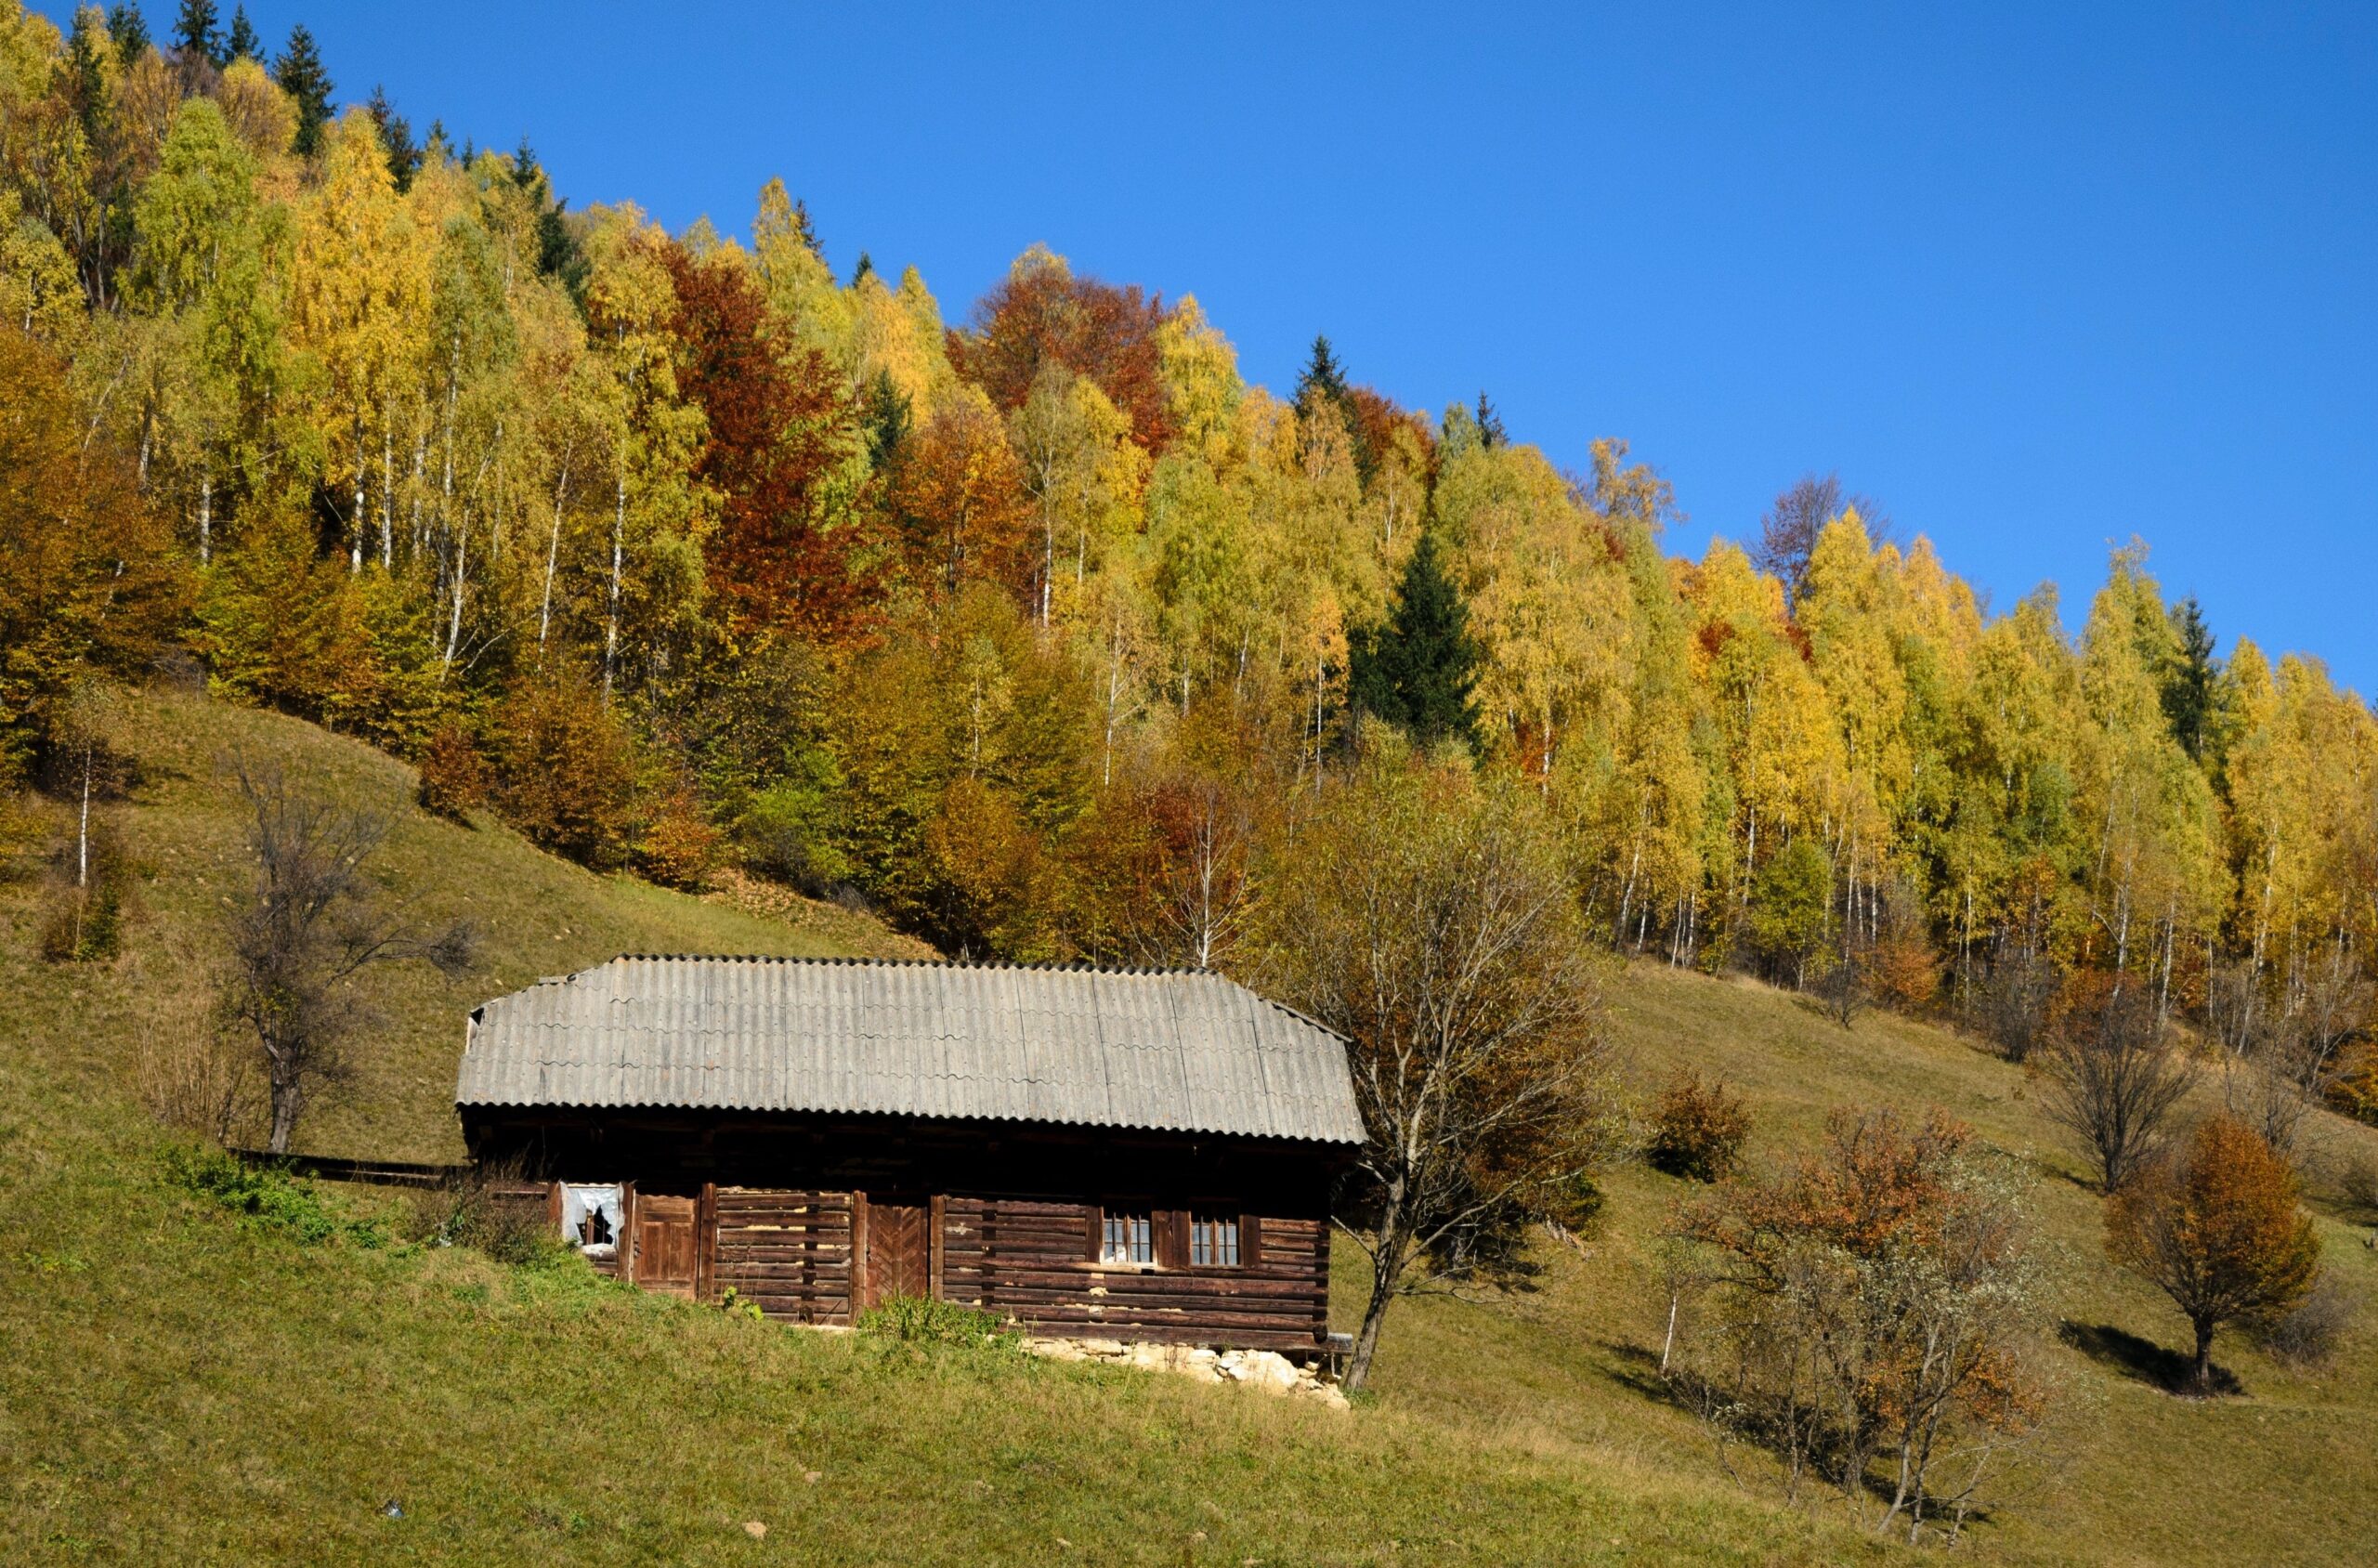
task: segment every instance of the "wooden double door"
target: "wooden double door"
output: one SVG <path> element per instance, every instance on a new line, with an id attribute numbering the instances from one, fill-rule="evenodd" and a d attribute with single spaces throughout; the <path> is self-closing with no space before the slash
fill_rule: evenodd
<path id="1" fill-rule="evenodd" d="M 934 1203 L 921 1196 L 869 1195 L 864 1201 L 864 1259 L 859 1310 L 870 1309 L 895 1298 L 933 1296 L 935 1292 Z"/>

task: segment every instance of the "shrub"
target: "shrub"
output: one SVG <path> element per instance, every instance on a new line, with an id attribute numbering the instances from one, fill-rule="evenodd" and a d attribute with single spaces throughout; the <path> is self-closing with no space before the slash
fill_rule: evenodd
<path id="1" fill-rule="evenodd" d="M 2194 1334 L 2194 1384 L 2200 1394 L 2213 1392 L 2211 1349 L 2216 1331 L 2232 1323 L 2256 1328 L 2283 1320 L 2303 1306 L 2319 1275 L 2320 1248 L 2312 1222 L 2297 1208 L 2298 1180 L 2292 1169 L 2254 1130 L 2227 1117 L 2215 1117 L 2198 1127 L 2178 1160 L 2151 1169 L 2116 1193 L 2107 1221 L 2108 1254 L 2164 1291 L 2189 1323 Z"/>
<path id="2" fill-rule="evenodd" d="M 388 1238 L 378 1222 L 341 1221 L 327 1208 L 312 1183 L 293 1174 L 284 1164 L 252 1165 L 220 1149 L 170 1149 L 164 1158 L 168 1176 L 176 1183 L 235 1212 L 251 1227 L 281 1231 L 307 1245 L 345 1238 L 372 1248 L 385 1245 Z"/>
<path id="3" fill-rule="evenodd" d="M 200 1136 L 217 1145 L 230 1143 L 235 1133 L 258 1120 L 258 1087 L 250 1054 L 221 1032 L 194 1020 L 188 1027 L 165 1031 L 145 1041 L 136 1065 L 136 1090 L 150 1114 L 165 1126 Z"/>
<path id="4" fill-rule="evenodd" d="M 1883 1471 L 1878 1495 L 1893 1499 L 1876 1531 L 1904 1516 L 1910 1541 L 1946 1520 L 1962 1522 L 1979 1486 L 2035 1439 L 2053 1391 L 2032 1369 L 2046 1300 L 2023 1179 L 2012 1162 L 1971 1149 L 1969 1130 L 1936 1111 L 1919 1124 L 1887 1111 L 1836 1112 L 1823 1142 L 1775 1180 L 1731 1182 L 1680 1209 L 1666 1232 L 1671 1352 L 1661 1363 L 1674 1389 L 1721 1431 L 1765 1444 L 1782 1463 L 1788 1489 L 1811 1470 L 1829 1474 L 1847 1499 L 1862 1499 Z"/>
<path id="5" fill-rule="evenodd" d="M 494 777 L 465 728 L 455 723 L 439 729 L 431 738 L 420 760 L 417 799 L 424 810 L 456 822 L 467 824 L 467 812 L 487 803 Z"/>
<path id="6" fill-rule="evenodd" d="M 1889 934 L 1865 953 L 1862 965 L 1868 988 L 1878 1002 L 1902 1013 L 1916 1013 L 1929 1007 L 1938 999 L 1941 976 L 1940 960 L 1928 939 L 1917 929 Z"/>
<path id="7" fill-rule="evenodd" d="M 857 1331 L 871 1338 L 898 1343 L 943 1345 L 979 1349 L 1014 1346 L 1020 1338 L 1020 1333 L 994 1314 L 930 1298 L 895 1298 L 862 1313 L 856 1321 Z"/>
<path id="8" fill-rule="evenodd" d="M 2363 1041 L 2349 1047 L 2344 1054 L 2337 1073 L 2327 1092 L 2328 1103 L 2338 1112 L 2366 1123 L 2378 1124 L 2378 1043 Z"/>
<path id="9" fill-rule="evenodd" d="M 635 783 L 633 744 L 616 714 L 583 678 L 556 674 L 532 678 L 507 695 L 495 711 L 491 737 L 499 804 L 505 817 L 534 843 L 591 865 L 608 868 L 621 862 L 627 845 Z"/>
<path id="10" fill-rule="evenodd" d="M 1653 1130 L 1646 1154 L 1651 1164 L 1666 1174 L 1705 1182 L 1718 1182 L 1735 1170 L 1751 1125 L 1743 1098 L 1728 1092 L 1721 1081 L 1705 1085 L 1696 1073 L 1683 1072 L 1673 1078 L 1662 1093 L 1653 1113 Z"/>
<path id="11" fill-rule="evenodd" d="M 2378 1211 L 2378 1163 L 2368 1155 L 2357 1153 L 2347 1160 L 2340 1175 L 2340 1188 L 2344 1196 L 2351 1203 L 2365 1211 Z"/>
<path id="12" fill-rule="evenodd" d="M 2140 987 L 2123 988 L 2118 976 L 2075 975 L 2071 989 L 2077 997 L 2043 1053 L 2046 1081 L 2044 1109 L 2084 1139 L 2095 1161 L 2103 1191 L 2111 1194 L 2157 1158 L 2165 1144 L 2167 1124 L 2194 1082 L 2195 1070 Z"/>
<path id="13" fill-rule="evenodd" d="M 2352 1296 L 2334 1280 L 2324 1278 L 2296 1307 L 2256 1329 L 2254 1337 L 2262 1348 L 2276 1359 L 2301 1368 L 2320 1368 L 2332 1362 L 2355 1316 L 2356 1303 Z"/>
<path id="14" fill-rule="evenodd" d="M 779 781 L 751 796 L 738 825 L 737 835 L 746 864 L 757 872 L 790 884 L 813 896 L 822 896 L 848 882 L 855 869 L 837 842 L 839 777 L 824 752 L 807 753 L 818 761 L 799 775 Z"/>
<path id="15" fill-rule="evenodd" d="M 468 1245 L 499 1262 L 519 1265 L 544 1262 L 551 1254 L 568 1250 L 551 1222 L 544 1189 L 529 1185 L 518 1165 L 503 1164 L 491 1167 L 475 1166 L 454 1182 L 414 1193 L 408 1233 L 411 1238 L 433 1246 Z"/>
<path id="16" fill-rule="evenodd" d="M 108 818 L 96 817 L 91 822 L 86 844 L 70 840 L 53 866 L 50 887 L 45 898 L 39 941 L 42 957 L 53 962 L 106 960 L 118 954 L 134 871 L 122 840 Z"/>
<path id="17" fill-rule="evenodd" d="M 635 856 L 639 869 L 655 882 L 695 891 L 706 885 L 716 860 L 721 835 L 708 819 L 692 790 L 681 787 L 663 794 L 655 804 Z"/>
<path id="18" fill-rule="evenodd" d="M 55 962 L 99 961 L 113 958 L 120 950 L 123 910 L 121 889 L 109 882 L 79 887 L 71 882 L 56 883 L 44 903 L 39 948 L 44 959 Z"/>

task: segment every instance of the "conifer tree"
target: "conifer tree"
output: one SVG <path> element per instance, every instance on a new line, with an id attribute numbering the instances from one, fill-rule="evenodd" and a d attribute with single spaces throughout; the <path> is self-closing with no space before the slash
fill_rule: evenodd
<path id="1" fill-rule="evenodd" d="M 293 100 L 299 117 L 292 150 L 301 156 L 310 156 L 320 146 L 321 129 L 331 117 L 331 98 L 335 86 L 325 70 L 317 46 L 309 31 L 302 23 L 294 25 L 283 51 L 273 66 L 273 79 Z"/>
<path id="2" fill-rule="evenodd" d="M 219 67 L 228 64 L 231 57 L 226 52 L 218 25 L 218 11 L 213 0 L 182 0 L 172 35 L 175 51 L 185 60 L 203 59 Z"/>
<path id="3" fill-rule="evenodd" d="M 106 13 L 106 24 L 113 43 L 119 61 L 128 63 L 137 59 L 152 44 L 151 36 L 137 4 L 119 3 L 109 7 Z"/>
<path id="4" fill-rule="evenodd" d="M 855 265 L 849 286 L 854 288 L 876 271 L 870 254 L 862 250 Z"/>
<path id="5" fill-rule="evenodd" d="M 399 194 L 410 190 L 413 177 L 423 163 L 423 150 L 413 140 L 409 120 L 397 111 L 383 85 L 375 85 L 366 108 L 379 130 L 391 175 Z"/>
<path id="6" fill-rule="evenodd" d="M 2162 676 L 2162 702 L 2175 738 L 2193 760 L 2201 761 L 2215 709 L 2219 669 L 2214 658 L 2215 641 L 2195 595 L 2189 595 L 2172 609 L 2171 620 L 2177 648 Z"/>
<path id="7" fill-rule="evenodd" d="M 871 471 L 882 473 L 898 454 L 912 427 L 912 399 L 895 385 L 888 370 L 880 370 L 865 392 L 860 411 Z"/>
<path id="8" fill-rule="evenodd" d="M 1476 419 L 1483 446 L 1490 450 L 1507 445 L 1509 438 L 1503 421 L 1485 392 L 1482 388 L 1477 400 Z"/>
<path id="9" fill-rule="evenodd" d="M 1317 334 L 1313 345 L 1308 364 L 1299 381 L 1295 399 L 1300 413 L 1310 417 L 1318 400 L 1326 399 L 1343 408 L 1350 391 L 1343 371 L 1326 334 Z"/>
<path id="10" fill-rule="evenodd" d="M 226 63 L 242 59 L 262 60 L 264 52 L 261 41 L 242 5 L 235 7 L 233 19 L 223 44 L 223 52 Z"/>
<path id="11" fill-rule="evenodd" d="M 1424 744 L 1451 737 L 1476 747 L 1476 714 L 1473 700 L 1482 652 L 1468 628 L 1469 613 L 1459 589 L 1445 570 L 1433 533 L 1424 531 L 1406 563 L 1393 612 L 1383 628 L 1350 637 L 1349 694 L 1356 708 L 1401 726 Z"/>

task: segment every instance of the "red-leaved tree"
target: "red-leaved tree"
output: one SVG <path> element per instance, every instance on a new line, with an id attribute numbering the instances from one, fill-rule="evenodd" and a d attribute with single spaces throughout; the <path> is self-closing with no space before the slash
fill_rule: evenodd
<path id="1" fill-rule="evenodd" d="M 981 386 L 1003 412 L 1022 408 L 1041 368 L 1052 359 L 1091 380 L 1130 420 L 1133 439 L 1152 453 L 1160 452 L 1173 437 L 1156 334 L 1167 316 L 1160 296 L 1146 295 L 1138 285 L 1118 286 L 1074 274 L 1063 259 L 1036 247 L 977 303 L 971 327 L 948 332 L 947 348 L 959 373 Z"/>
<path id="2" fill-rule="evenodd" d="M 878 542 L 843 472 L 860 443 L 855 404 L 843 376 L 815 349 L 780 346 L 767 340 L 764 300 L 747 269 L 730 251 L 699 257 L 673 244 L 665 254 L 678 305 L 674 321 L 680 388 L 705 412 L 709 432 L 696 473 L 720 495 L 721 524 L 704 550 L 708 575 L 732 630 L 787 629 L 829 641 L 842 640 L 866 625 L 879 592 Z"/>

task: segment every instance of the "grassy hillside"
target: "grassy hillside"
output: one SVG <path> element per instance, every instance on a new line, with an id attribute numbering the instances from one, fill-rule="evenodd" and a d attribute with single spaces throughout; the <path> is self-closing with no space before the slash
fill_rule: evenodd
<path id="1" fill-rule="evenodd" d="M 1683 1185 L 1639 1169 L 1614 1177 L 1604 1223 L 1578 1248 L 1546 1242 L 1540 1289 L 1470 1300 L 1418 1300 L 1391 1317 L 1372 1399 L 1350 1416 L 1163 1378 L 788 1331 L 600 1284 L 580 1268 L 503 1269 L 470 1252 L 299 1238 L 236 1218 L 174 1178 L 172 1148 L 128 1091 L 143 1044 L 195 1025 L 219 899 L 241 873 L 240 816 L 216 759 L 233 745 L 358 798 L 409 801 L 409 773 L 366 748 L 287 720 L 167 695 L 138 703 L 133 742 L 149 773 L 125 822 L 146 872 L 124 957 L 107 966 L 50 967 L 30 958 L 36 887 L 0 882 L 0 1522 L 10 1561 L 277 1561 L 1321 1563 L 1902 1561 L 1821 1507 L 1787 1509 L 1742 1455 L 1731 1480 L 1703 1431 L 1655 1393 L 1660 1300 L 1647 1272 L 1647 1240 Z M 2300 1375 L 2226 1339 L 2219 1355 L 2247 1393 L 2205 1405 L 2162 1392 L 2125 1336 L 2175 1345 L 2176 1319 L 2100 1260 L 2097 1209 L 2067 1139 L 2039 1117 L 2020 1074 L 1940 1030 L 1870 1014 L 1847 1032 L 1771 989 L 1637 967 L 1613 988 L 1631 1071 L 1648 1087 L 1679 1061 L 1721 1073 L 1753 1100 L 1758 1158 L 1788 1150 L 1841 1104 L 1943 1104 L 2038 1169 L 2037 1209 L 2061 1250 L 2058 1308 L 2079 1346 L 2062 1352 L 2074 1396 L 2049 1476 L 1971 1538 L 1987 1561 L 2359 1561 L 2378 1532 L 2378 1337 L 2365 1324 L 2329 1371 Z M 902 940 L 855 916 L 803 906 L 769 919 L 560 865 L 491 824 L 465 830 L 408 810 L 385 856 L 393 887 L 429 921 L 468 913 L 486 934 L 480 967 L 462 981 L 385 969 L 357 1081 L 300 1139 L 320 1151 L 436 1158 L 454 1153 L 450 1100 L 463 1011 L 485 996 L 623 950 L 898 951 Z M 2332 1266 L 2366 1297 L 2378 1297 L 2378 1257 L 2360 1245 L 2367 1216 L 2321 1209 Z M 342 1216 L 391 1213 L 386 1194 L 331 1192 Z M 2331 1122 L 2329 1159 L 2378 1137 Z"/>
<path id="2" fill-rule="evenodd" d="M 409 775 L 367 749 L 287 720 L 166 696 L 142 701 L 134 745 L 150 772 L 127 823 L 150 870 L 124 957 L 107 967 L 48 967 L 30 958 L 35 887 L 0 887 L 0 1527 L 8 1561 L 401 1561 L 1298 1563 L 1836 1561 L 1872 1549 L 1854 1535 L 1611 1456 L 1491 1440 L 1387 1405 L 1348 1415 L 1185 1380 L 784 1330 L 601 1283 L 575 1262 L 546 1271 L 501 1268 L 466 1250 L 312 1242 L 235 1217 L 171 1175 L 173 1144 L 124 1090 L 144 1039 L 193 1023 L 216 901 L 238 871 L 239 817 L 215 756 L 236 744 L 354 797 L 402 802 Z M 481 969 L 458 984 L 395 969 L 375 973 L 381 1014 L 352 1091 L 306 1133 L 309 1147 L 428 1157 L 451 1152 L 451 1091 L 463 1009 L 482 996 L 626 948 L 801 952 L 902 948 L 895 936 L 820 910 L 793 927 L 557 865 L 492 826 L 469 832 L 410 812 L 387 856 L 394 886 L 429 919 L 470 913 L 488 934 Z M 397 1200 L 365 1189 L 327 1199 L 344 1216 L 389 1211 Z"/>
<path id="3" fill-rule="evenodd" d="M 2104 1261 L 2100 1198 L 2083 1183 L 2078 1146 L 2043 1115 L 2023 1073 L 1952 1034 L 1883 1013 L 1865 1013 L 1846 1032 L 1787 993 L 1640 964 L 1628 972 L 1613 999 L 1633 1075 L 1648 1091 L 1678 1063 L 1724 1078 L 1752 1103 L 1754 1161 L 1804 1145 L 1836 1105 L 1944 1106 L 2038 1173 L 2032 1200 L 2056 1252 L 2056 1304 L 2070 1395 L 2048 1475 L 1981 1533 L 1986 1554 L 2134 1563 L 2361 1562 L 2378 1537 L 2378 1255 L 2364 1245 L 2375 1219 L 2313 1186 L 2328 1265 L 2362 1300 L 2361 1317 L 2333 1365 L 2315 1375 L 2291 1370 L 2225 1334 L 2215 1359 L 2242 1381 L 2246 1397 L 2200 1403 L 2163 1392 L 2151 1347 L 2184 1347 L 2185 1326 L 2162 1297 Z M 1472 1431 L 1584 1451 L 1608 1446 L 1638 1463 L 1685 1473 L 1719 1474 L 1705 1431 L 1645 1392 L 1659 1350 L 1665 1299 L 1650 1274 L 1647 1239 L 1689 1184 L 1637 1167 L 1614 1176 L 1606 1222 L 1583 1248 L 1544 1248 L 1545 1288 L 1478 1303 L 1422 1300 L 1391 1322 L 1376 1383 L 1384 1403 Z M 2316 1169 L 2334 1169 L 2356 1152 L 2378 1158 L 2378 1131 L 2324 1116 L 2317 1133 Z"/>
<path id="4" fill-rule="evenodd" d="M 392 813 L 396 829 L 372 863 L 412 923 L 427 930 L 467 919 L 478 935 L 470 972 L 450 982 L 422 963 L 376 967 L 364 977 L 376 1020 L 358 1043 L 355 1080 L 302 1124 L 298 1143 L 307 1152 L 429 1161 L 462 1156 L 451 1101 L 466 1012 L 481 1000 L 628 951 L 723 951 L 804 956 L 923 954 L 927 949 L 864 917 L 797 899 L 773 919 L 588 870 L 540 852 L 486 815 L 469 829 L 431 817 L 413 805 L 413 770 L 367 745 L 280 715 L 229 706 L 193 694 L 154 691 L 129 706 L 121 744 L 137 757 L 143 777 L 120 817 L 141 872 L 128 955 L 111 973 L 88 975 L 94 997 L 115 990 L 163 1031 L 192 1028 L 207 995 L 207 971 L 221 952 L 216 910 L 250 877 L 245 809 L 228 767 L 234 758 L 281 768 L 292 781 L 339 801 Z M 33 942 L 34 889 L 24 886 L 0 905 L 0 947 L 20 956 Z M 129 1067 L 126 1051 L 147 1037 L 146 1029 L 124 1039 L 88 1040 L 86 1065 Z"/>

